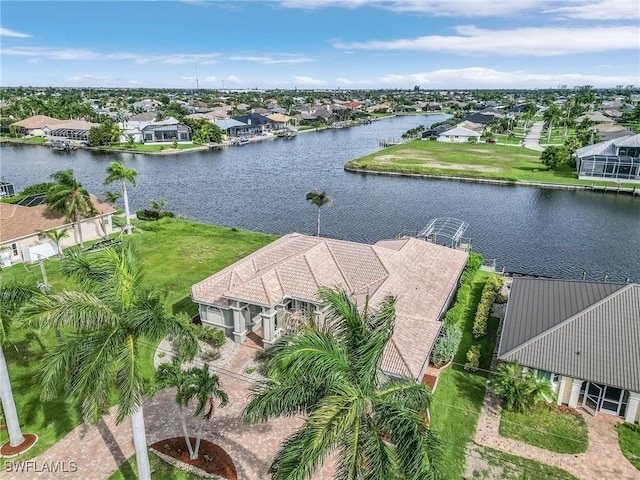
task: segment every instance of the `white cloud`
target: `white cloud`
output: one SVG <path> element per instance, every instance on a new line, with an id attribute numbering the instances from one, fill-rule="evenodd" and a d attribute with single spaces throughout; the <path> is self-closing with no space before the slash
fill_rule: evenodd
<path id="1" fill-rule="evenodd" d="M 329 7 L 333 7 L 354 9 L 364 7 L 371 7 L 391 10 L 396 12 L 422 14 L 433 16 L 464 17 L 468 18 L 483 17 L 509 17 L 515 15 L 529 14 L 538 17 L 542 14 L 552 13 L 564 18 L 603 20 L 624 20 L 637 19 L 640 15 L 637 0 L 481 0 L 450 0 L 446 1 L 436 0 L 281 0 L 280 5 L 284 7 L 310 10 Z"/>
<path id="2" fill-rule="evenodd" d="M 595 20 L 599 21 L 624 19 L 631 20 L 640 18 L 640 6 L 637 0 L 597 0 L 599 1 L 584 2 L 576 4 L 573 2 L 566 6 L 558 6 L 544 10 L 543 14 L 554 14 L 560 17 L 566 18 L 590 20 Z"/>
<path id="3" fill-rule="evenodd" d="M 242 61 L 259 63 L 264 64 L 295 64 L 312 62 L 316 61 L 314 59 L 307 57 L 290 55 L 286 55 L 281 57 L 274 57 L 266 55 L 264 56 L 243 56 L 240 55 L 236 56 L 232 56 L 227 58 L 228 60 L 237 61 Z"/>
<path id="4" fill-rule="evenodd" d="M 207 76 L 202 80 L 205 82 L 211 83 L 216 81 L 217 80 L 216 76 Z"/>
<path id="5" fill-rule="evenodd" d="M 345 78 L 336 78 L 336 82 L 341 85 L 352 86 L 361 86 L 372 85 L 374 81 L 370 80 L 352 80 Z"/>
<path id="6" fill-rule="evenodd" d="M 593 85 L 597 87 L 609 87 L 619 84 L 637 84 L 637 78 L 632 75 L 598 75 L 575 73 L 534 73 L 520 70 L 512 71 L 502 71 L 480 67 L 471 67 L 459 69 L 441 69 L 428 72 L 405 74 L 389 74 L 377 79 L 377 84 L 393 87 L 407 87 L 418 84 L 425 88 L 555 88 L 558 84 L 577 85 Z"/>
<path id="7" fill-rule="evenodd" d="M 81 75 L 75 75 L 67 78 L 69 81 L 76 82 L 83 82 L 100 83 L 104 84 L 109 82 L 109 78 L 105 76 L 94 75 L 88 74 L 83 74 Z"/>
<path id="8" fill-rule="evenodd" d="M 295 76 L 294 79 L 296 85 L 307 86 L 323 86 L 327 84 L 327 82 L 322 80 L 314 79 L 310 77 L 304 76 Z"/>
<path id="9" fill-rule="evenodd" d="M 180 54 L 158 55 L 146 55 L 128 52 L 102 53 L 87 49 L 60 48 L 42 47 L 16 47 L 12 48 L 3 48 L 0 52 L 3 55 L 30 57 L 38 57 L 56 60 L 81 61 L 103 61 L 130 60 L 140 64 L 152 63 L 159 63 L 172 65 L 192 63 L 205 64 L 213 64 L 217 62 L 216 58 L 221 55 L 217 53 L 203 54 Z"/>
<path id="10" fill-rule="evenodd" d="M 240 81 L 239 77 L 238 77 L 234 75 L 228 75 L 228 76 L 223 79 L 223 80 L 234 83 L 239 83 Z"/>
<path id="11" fill-rule="evenodd" d="M 616 50 L 637 50 L 640 43 L 637 26 L 574 28 L 528 27 L 500 30 L 481 29 L 471 25 L 453 27 L 457 35 L 437 35 L 391 40 L 376 40 L 364 42 L 334 42 L 335 48 L 355 50 L 392 50 L 425 51 L 473 55 L 526 56 L 553 56 L 611 51 Z"/>
<path id="12" fill-rule="evenodd" d="M 0 27 L 0 37 L 5 37 L 24 38 L 28 38 L 32 36 L 29 34 L 18 32 L 4 27 Z"/>

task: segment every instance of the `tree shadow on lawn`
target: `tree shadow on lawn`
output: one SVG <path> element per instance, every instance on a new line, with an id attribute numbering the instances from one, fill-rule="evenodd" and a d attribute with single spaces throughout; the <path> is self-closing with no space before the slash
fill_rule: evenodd
<path id="1" fill-rule="evenodd" d="M 43 402 L 38 394 L 31 397 L 28 401 L 23 403 L 23 407 L 21 410 L 22 419 L 25 425 L 34 425 L 38 423 L 44 428 L 53 429 L 55 437 L 59 439 L 78 425 L 74 419 L 81 418 L 81 411 L 79 405 L 73 405 L 63 400 L 56 400 L 47 402 Z M 39 416 L 43 418 L 42 422 L 38 422 Z M 76 415 L 72 415 L 73 410 L 75 410 Z M 33 432 L 40 434 L 40 432 Z"/>
<path id="2" fill-rule="evenodd" d="M 131 465 L 127 460 L 127 459 L 108 426 L 106 424 L 102 418 L 97 424 L 97 428 L 104 442 L 116 463 L 117 464 L 124 479 L 135 479 L 136 475 Z"/>
<path id="3" fill-rule="evenodd" d="M 198 306 L 194 303 L 189 294 L 176 302 L 172 304 L 172 311 L 174 315 L 180 313 L 185 312 L 191 317 L 192 317 L 198 314 Z"/>

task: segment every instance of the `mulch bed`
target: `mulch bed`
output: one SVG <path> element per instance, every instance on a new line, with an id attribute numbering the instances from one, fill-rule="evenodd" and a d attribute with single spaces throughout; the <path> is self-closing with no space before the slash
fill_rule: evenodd
<path id="1" fill-rule="evenodd" d="M 24 439 L 25 439 L 23 443 L 15 447 L 11 447 L 8 441 L 0 448 L 0 457 L 10 458 L 21 454 L 25 452 L 31 448 L 38 440 L 38 436 L 34 434 L 23 434 Z"/>
<path id="2" fill-rule="evenodd" d="M 223 448 L 206 440 L 202 439 L 200 445 L 199 454 L 197 459 L 190 459 L 184 437 L 175 437 L 154 443 L 149 447 L 161 453 L 169 456 L 181 462 L 211 474 L 217 475 L 228 480 L 237 480 L 237 472 L 235 467 L 231 458 Z M 192 437 L 192 445 L 195 445 L 195 439 Z"/>

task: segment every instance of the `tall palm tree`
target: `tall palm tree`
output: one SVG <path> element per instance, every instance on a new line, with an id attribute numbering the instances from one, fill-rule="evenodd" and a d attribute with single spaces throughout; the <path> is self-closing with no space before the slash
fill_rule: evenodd
<path id="1" fill-rule="evenodd" d="M 132 229 L 130 218 L 130 213 L 128 200 L 127 185 L 126 187 L 127 182 L 131 183 L 135 188 L 137 172 L 133 169 L 126 169 L 122 163 L 118 162 L 112 162 L 106 170 L 107 176 L 104 182 L 105 185 L 113 183 L 115 181 L 120 181 L 121 189 L 125 211 L 125 215 L 126 223 L 125 228 L 128 235 L 131 235 Z"/>
<path id="2" fill-rule="evenodd" d="M 96 211 L 88 192 L 82 186 L 73 175 L 73 170 L 70 169 L 56 172 L 50 176 L 55 182 L 50 188 L 45 196 L 45 200 L 48 206 L 53 210 L 63 213 L 68 221 L 74 221 L 76 225 L 81 246 L 84 246 L 81 225 L 81 219 L 90 215 L 94 215 Z"/>
<path id="3" fill-rule="evenodd" d="M 40 378 L 43 387 L 42 398 L 48 400 L 63 395 L 82 402 L 83 418 L 88 422 L 96 422 L 109 410 L 112 391 L 117 393 L 116 424 L 129 417 L 131 421 L 139 478 L 148 480 L 150 476 L 143 411 L 143 398 L 146 392 L 145 383 L 142 373 L 142 358 L 145 344 L 155 344 L 165 337 L 178 343 L 187 358 L 195 354 L 198 347 L 197 338 L 185 320 L 168 315 L 159 294 L 145 285 L 141 261 L 130 244 L 120 247 L 72 257 L 65 266 L 65 272 L 79 283 L 81 290 L 63 292 L 53 295 L 35 295 L 23 310 L 23 314 L 37 327 L 61 328 L 63 339 L 44 356 Z"/>
<path id="4" fill-rule="evenodd" d="M 41 235 L 49 239 L 55 243 L 57 248 L 57 252 L 58 258 L 63 259 L 64 257 L 64 253 L 61 245 L 61 241 L 69 236 L 69 228 L 63 228 L 59 230 L 54 228 L 54 229 L 39 232 Z"/>
<path id="5" fill-rule="evenodd" d="M 317 213 L 317 236 L 320 236 L 320 210 L 322 206 L 331 204 L 334 200 L 324 191 L 316 190 L 312 190 L 306 194 L 305 198 L 313 204 L 318 208 Z"/>
<path id="6" fill-rule="evenodd" d="M 562 113 L 560 107 L 556 104 L 551 104 L 545 111 L 543 115 L 543 119 L 545 123 L 547 130 L 547 140 L 549 143 L 552 130 L 554 126 L 558 124 L 558 123 L 562 117 Z"/>
<path id="7" fill-rule="evenodd" d="M 270 468 L 272 479 L 301 480 L 311 478 L 318 467 L 332 451 L 337 455 L 337 479 L 384 479 L 403 478 L 428 479 L 437 477 L 437 442 L 424 421 L 431 397 L 429 387 L 412 379 L 384 377 L 378 369 L 385 347 L 392 336 L 395 318 L 395 299 L 388 296 L 374 312 L 368 309 L 368 300 L 361 309 L 344 291 L 323 289 L 318 293 L 328 313 L 324 321 L 306 324 L 297 334 L 283 335 L 270 351 L 273 355 L 267 365 L 268 380 L 255 384 L 244 414 L 245 422 L 263 422 L 272 417 L 306 414 L 306 422 L 297 432 L 283 442 Z"/>
<path id="8" fill-rule="evenodd" d="M 8 341 L 8 333 L 11 321 L 17 310 L 23 305 L 37 292 L 36 288 L 25 283 L 9 283 L 4 281 L 0 283 L 0 397 L 9 436 L 9 446 L 16 447 L 24 443 L 25 439 L 21 431 L 11 387 L 7 366 L 2 347 Z"/>

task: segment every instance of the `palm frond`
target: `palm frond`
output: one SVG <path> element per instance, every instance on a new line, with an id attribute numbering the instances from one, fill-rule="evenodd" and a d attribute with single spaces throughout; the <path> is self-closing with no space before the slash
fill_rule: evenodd
<path id="1" fill-rule="evenodd" d="M 115 379 L 115 384 L 118 395 L 118 406 L 116 416 L 116 424 L 120 424 L 132 413 L 134 409 L 142 405 L 142 399 L 145 392 L 145 385 L 144 380 L 141 374 L 139 343 L 138 339 L 129 333 L 124 340 L 118 343 L 117 368 Z"/>

